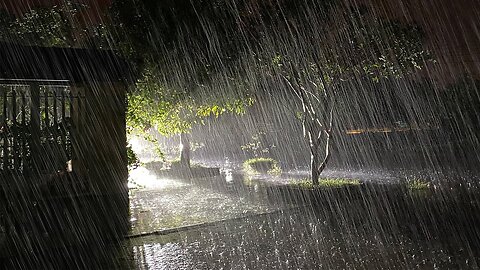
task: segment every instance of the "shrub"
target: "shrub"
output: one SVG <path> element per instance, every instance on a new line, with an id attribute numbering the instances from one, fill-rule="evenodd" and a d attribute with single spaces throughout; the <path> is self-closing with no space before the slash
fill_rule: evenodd
<path id="1" fill-rule="evenodd" d="M 408 189 L 413 190 L 425 190 L 430 188 L 430 182 L 418 178 L 415 178 L 407 180 L 407 185 Z"/>
<path id="2" fill-rule="evenodd" d="M 127 163 L 129 170 L 132 170 L 138 168 L 141 164 L 139 159 L 135 152 L 133 150 L 131 145 L 127 145 Z"/>
<path id="3" fill-rule="evenodd" d="M 338 178 L 324 178 L 326 179 L 321 179 L 319 180 L 319 184 L 318 186 L 314 186 L 312 181 L 311 179 L 291 180 L 289 185 L 296 186 L 307 189 L 324 188 L 344 187 L 345 186 L 360 185 L 361 183 L 358 179 Z"/>
<path id="4" fill-rule="evenodd" d="M 244 165 L 244 170 L 248 173 L 267 173 L 273 175 L 277 175 L 282 173 L 281 169 L 277 161 L 271 158 L 254 158 L 252 159 L 246 160 L 243 165 Z"/>

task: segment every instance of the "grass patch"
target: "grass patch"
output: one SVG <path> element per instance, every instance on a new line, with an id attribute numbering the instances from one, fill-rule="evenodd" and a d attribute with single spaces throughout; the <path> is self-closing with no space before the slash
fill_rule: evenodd
<path id="1" fill-rule="evenodd" d="M 331 188 L 349 186 L 353 186 L 360 185 L 361 183 L 358 179 L 338 178 L 325 178 L 323 179 L 319 179 L 319 183 L 317 186 L 313 185 L 312 181 L 311 179 L 291 180 L 289 185 L 298 187 L 306 189 L 327 188 Z"/>
<path id="2" fill-rule="evenodd" d="M 282 173 L 282 171 L 277 161 L 271 158 L 252 158 L 254 159 L 249 159 L 247 160 L 243 163 L 244 171 L 251 174 L 266 173 L 272 175 L 278 175 Z"/>
<path id="3" fill-rule="evenodd" d="M 426 190 L 430 188 L 430 182 L 427 181 L 422 179 L 416 178 L 412 178 L 414 179 L 407 180 L 407 186 L 409 190 Z"/>

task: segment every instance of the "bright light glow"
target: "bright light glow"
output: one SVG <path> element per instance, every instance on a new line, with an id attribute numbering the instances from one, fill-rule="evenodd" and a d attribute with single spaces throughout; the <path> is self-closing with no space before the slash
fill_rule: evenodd
<path id="1" fill-rule="evenodd" d="M 178 187 L 185 186 L 186 184 L 170 179 L 159 178 L 154 173 L 143 167 L 138 167 L 130 172 L 129 177 L 129 188 L 134 188 L 139 186 L 141 187 L 155 189 L 164 189 L 174 187 Z"/>
<path id="2" fill-rule="evenodd" d="M 233 177 L 232 170 L 230 169 L 225 169 L 225 179 L 227 183 L 232 183 L 233 181 Z"/>
<path id="3" fill-rule="evenodd" d="M 156 146 L 151 142 L 146 141 L 145 139 L 137 136 L 131 136 L 128 141 L 138 158 L 141 162 L 149 162 L 158 160 L 158 156 L 154 150 Z"/>
<path id="4" fill-rule="evenodd" d="M 139 151 L 143 150 L 144 146 L 142 146 L 142 145 L 139 138 L 136 136 L 132 136 L 129 140 L 130 145 L 131 143 L 132 149 L 136 152 L 141 152 Z"/>
<path id="5" fill-rule="evenodd" d="M 67 172 L 72 172 L 73 171 L 72 160 L 68 160 L 70 161 L 67 161 Z"/>

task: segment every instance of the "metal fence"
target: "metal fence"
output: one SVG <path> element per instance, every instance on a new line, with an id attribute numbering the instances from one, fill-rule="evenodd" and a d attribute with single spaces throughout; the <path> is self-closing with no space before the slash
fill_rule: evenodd
<path id="1" fill-rule="evenodd" d="M 75 126 L 72 118 L 75 113 L 76 107 L 84 97 L 73 93 L 71 87 L 65 82 L 26 82 L 0 81 L 0 172 L 10 172 L 31 173 L 35 169 L 41 173 L 54 173 L 60 171 L 67 170 L 67 162 L 74 157 L 73 136 Z"/>

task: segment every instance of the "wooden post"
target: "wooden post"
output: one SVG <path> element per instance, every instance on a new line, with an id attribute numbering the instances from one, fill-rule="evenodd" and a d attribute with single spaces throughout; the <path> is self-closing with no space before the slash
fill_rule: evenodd
<path id="1" fill-rule="evenodd" d="M 114 229 L 113 233 L 118 237 L 125 233 L 128 228 L 128 176 L 126 146 L 126 126 L 125 117 L 126 93 L 124 84 L 107 83 L 103 84 L 96 84 L 86 90 L 85 107 L 85 127 L 81 137 L 82 141 L 79 145 L 80 149 L 84 151 L 85 164 L 88 169 L 88 178 L 97 196 L 104 211 L 103 222 L 110 228 Z"/>
<path id="2" fill-rule="evenodd" d="M 98 183 L 101 193 L 124 192 L 128 175 L 127 167 L 126 148 L 125 104 L 125 87 L 121 84 L 106 84 L 102 85 L 95 85 L 95 88 L 90 88 L 86 90 L 85 109 L 87 117 L 85 118 L 85 132 L 83 137 L 87 140 L 83 143 L 89 147 L 89 157 L 88 159 L 90 172 L 98 178 Z M 95 172 L 91 171 L 95 168 Z"/>

